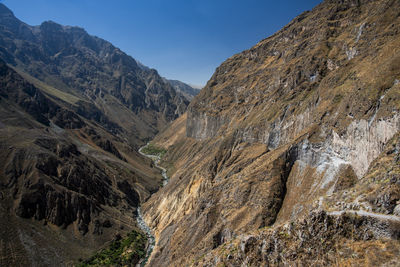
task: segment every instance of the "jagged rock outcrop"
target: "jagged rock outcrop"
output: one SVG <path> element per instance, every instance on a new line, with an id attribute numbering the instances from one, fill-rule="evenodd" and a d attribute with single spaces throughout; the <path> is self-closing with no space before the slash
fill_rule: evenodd
<path id="1" fill-rule="evenodd" d="M 392 222 L 389 227 L 385 222 L 351 214 L 344 214 L 340 216 L 329 215 L 322 211 L 310 214 L 307 218 L 295 223 L 291 223 L 272 229 L 265 229 L 253 234 L 239 236 L 238 238 L 195 260 L 193 266 L 240 266 L 244 264 L 252 266 L 277 266 L 282 265 L 289 266 L 298 264 L 328 266 L 337 265 L 375 265 L 396 266 L 396 261 L 392 258 L 400 252 L 400 248 L 397 242 L 389 239 L 379 240 L 381 236 L 377 229 L 386 229 L 394 239 L 398 239 L 399 231 L 398 232 L 399 222 Z M 379 253 L 369 253 L 373 249 Z"/>
<path id="2" fill-rule="evenodd" d="M 217 251 L 227 243 L 244 234 L 249 235 L 258 229 L 268 227 L 278 231 L 280 225 L 306 217 L 315 209 L 323 209 L 337 216 L 344 210 L 348 211 L 393 213 L 399 198 L 396 180 L 385 176 L 396 164 L 394 159 L 388 168 L 378 168 L 384 178 L 370 171 L 400 129 L 399 113 L 400 107 L 400 58 L 397 52 L 400 41 L 400 2 L 388 0 L 364 1 L 325 1 L 311 11 L 303 13 L 278 32 L 249 49 L 226 60 L 216 71 L 204 89 L 196 96 L 188 107 L 186 124 L 180 119 L 154 140 L 155 144 L 169 149 L 164 160 L 172 175 L 168 185 L 150 198 L 142 210 L 158 241 L 149 265 L 157 266 L 163 264 L 174 266 L 198 263 L 212 266 L 221 263 L 234 266 L 243 261 L 255 265 L 276 263 L 280 259 L 263 251 L 234 254 L 232 259 L 225 260 Z M 312 264 L 308 252 L 294 248 L 295 255 L 284 257 L 286 263 Z M 321 257 L 321 263 L 336 264 L 326 253 L 333 253 L 334 246 L 318 251 L 313 256 Z M 351 244 L 365 241 L 350 238 L 332 230 L 324 238 L 335 243 L 335 237 L 345 238 Z M 377 249 L 370 255 L 360 254 L 359 261 L 382 252 L 379 244 L 380 235 L 373 237 Z M 368 225 L 383 214 L 369 214 L 364 219 Z M 388 257 L 388 262 L 398 260 L 398 247 Z M 399 235 L 393 234 L 388 244 L 396 244 Z M 269 242 L 265 236 L 253 242 Z M 383 218 L 380 228 L 385 228 L 387 216 Z M 202 255 L 211 255 L 205 262 L 201 260 Z M 384 193 L 378 193 L 380 184 Z M 274 243 L 283 244 L 282 239 Z M 212 259 L 218 254 L 217 262 Z M 326 227 L 322 223 L 316 227 Z M 174 142 L 167 141 L 171 136 Z"/>

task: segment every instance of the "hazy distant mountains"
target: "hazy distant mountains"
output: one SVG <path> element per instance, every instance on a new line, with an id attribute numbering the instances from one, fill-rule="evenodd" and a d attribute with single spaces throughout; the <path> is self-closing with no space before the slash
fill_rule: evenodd
<path id="1" fill-rule="evenodd" d="M 200 91 L 200 89 L 196 88 L 193 87 L 187 84 L 177 80 L 169 80 L 164 78 L 164 80 L 171 84 L 174 89 L 178 92 L 185 96 L 189 101 L 193 99 L 193 97 L 197 95 Z"/>
<path id="2" fill-rule="evenodd" d="M 172 80 L 165 78 L 163 78 L 164 81 L 168 83 L 178 92 L 185 96 L 189 101 L 200 92 L 201 88 L 202 87 L 192 86 L 190 85 L 185 83 L 178 80 Z M 139 67 L 143 69 L 144 70 L 150 71 L 151 69 L 140 62 L 136 61 Z"/>

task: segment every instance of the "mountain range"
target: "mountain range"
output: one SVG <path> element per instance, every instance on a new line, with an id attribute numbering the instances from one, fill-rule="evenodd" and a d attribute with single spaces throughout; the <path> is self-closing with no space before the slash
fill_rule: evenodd
<path id="1" fill-rule="evenodd" d="M 137 150 L 174 119 L 184 113 L 189 102 L 187 98 L 193 91 L 181 94 L 153 69 L 140 67 L 135 60 L 105 40 L 89 35 L 83 28 L 64 26 L 48 21 L 38 26 L 31 26 L 17 19 L 5 5 L 0 4 L 0 151 L 1 229 L 0 266 L 67 265 L 89 257 L 106 243 L 139 228 L 136 226 L 137 206 L 160 188 L 161 178 L 160 172 L 151 161 L 140 155 Z"/>
<path id="2" fill-rule="evenodd" d="M 0 241 L 0 266 L 105 266 L 134 266 L 138 264 L 149 266 L 398 266 L 400 259 L 400 2 L 396 0 L 325 0 L 310 11 L 303 12 L 280 30 L 246 50 L 232 56 L 220 65 L 200 92 L 181 82 L 164 78 L 106 41 L 88 34 L 82 28 L 65 26 L 49 21 L 37 26 L 30 26 L 18 20 L 6 6 L 0 4 Z M 152 157 L 144 157 L 144 150 L 137 150 L 148 142 L 147 151 Z"/>

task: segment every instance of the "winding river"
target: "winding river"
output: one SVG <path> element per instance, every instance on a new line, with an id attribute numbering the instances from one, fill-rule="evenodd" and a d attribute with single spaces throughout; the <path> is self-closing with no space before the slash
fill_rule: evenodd
<path id="1" fill-rule="evenodd" d="M 153 236 L 149 227 L 146 223 L 144 219 L 141 211 L 141 207 L 138 207 L 137 214 L 137 223 L 139 227 L 146 235 L 148 239 L 149 244 L 148 245 L 145 257 L 144 257 L 138 265 L 142 267 L 144 267 L 149 259 L 151 254 L 153 251 L 155 244 L 155 237 Z M 142 150 L 149 145 L 149 143 L 139 149 L 138 152 L 142 155 L 152 159 L 155 164 L 156 167 L 162 171 L 163 182 L 163 186 L 165 186 L 168 182 L 168 178 L 167 174 L 166 169 L 160 166 L 159 167 L 160 159 L 161 161 L 160 156 L 152 155 L 143 153 Z"/>

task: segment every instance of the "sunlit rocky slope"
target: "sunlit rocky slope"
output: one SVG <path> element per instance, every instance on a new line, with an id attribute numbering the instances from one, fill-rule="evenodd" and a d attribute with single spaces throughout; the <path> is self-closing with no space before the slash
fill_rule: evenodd
<path id="1" fill-rule="evenodd" d="M 396 266 L 400 259 L 400 202 L 399 144 L 400 114 L 400 2 L 392 0 L 326 0 L 311 11 L 303 13 L 278 32 L 249 49 L 226 60 L 216 71 L 205 87 L 189 105 L 188 112 L 154 140 L 154 144 L 169 149 L 163 160 L 171 175 L 170 183 L 154 195 L 144 205 L 145 218 L 155 233 L 157 243 L 149 266 L 226 266 L 313 265 Z"/>

